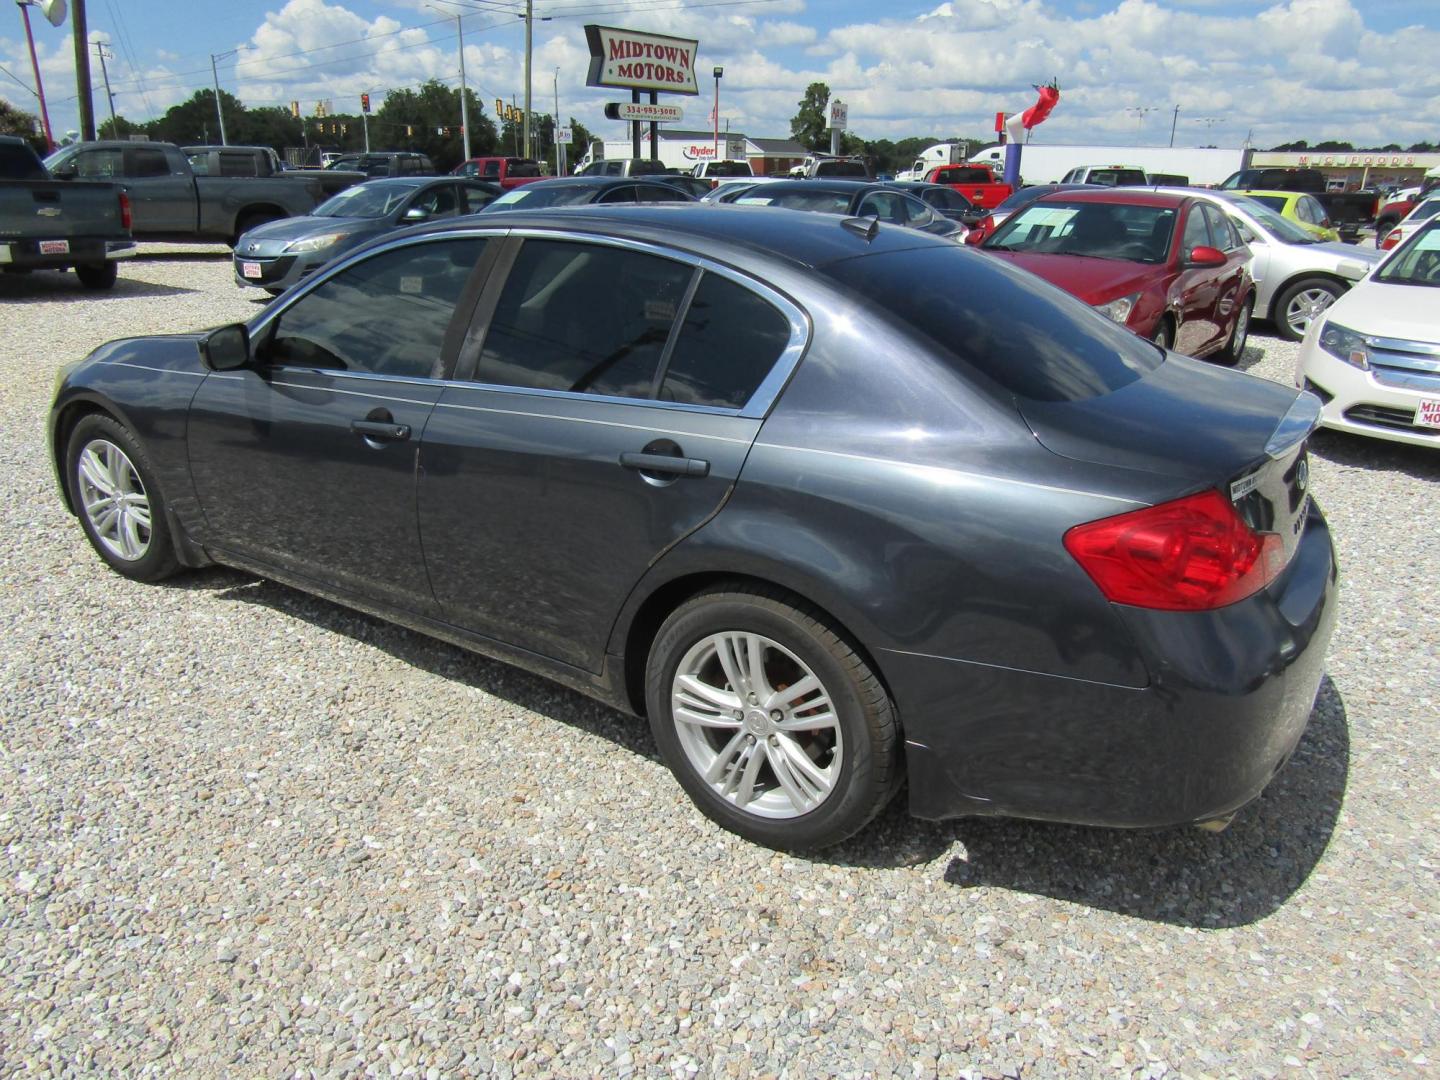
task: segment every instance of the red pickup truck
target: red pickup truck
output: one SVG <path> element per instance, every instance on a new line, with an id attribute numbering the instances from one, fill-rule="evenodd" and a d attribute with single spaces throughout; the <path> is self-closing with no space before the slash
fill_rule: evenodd
<path id="1" fill-rule="evenodd" d="M 507 191 L 519 186 L 545 178 L 537 161 L 515 157 L 489 156 L 472 158 L 463 162 L 452 171 L 452 175 L 475 178 L 495 183 Z"/>
<path id="2" fill-rule="evenodd" d="M 977 207 L 993 209 L 1011 195 L 1014 190 L 1012 185 L 996 180 L 992 168 L 988 164 L 967 163 L 956 165 L 944 165 L 931 169 L 924 177 L 925 182 L 947 185 L 958 191 Z"/>

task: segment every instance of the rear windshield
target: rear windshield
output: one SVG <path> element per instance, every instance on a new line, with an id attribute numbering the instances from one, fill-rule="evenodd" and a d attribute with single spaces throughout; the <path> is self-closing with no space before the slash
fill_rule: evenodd
<path id="1" fill-rule="evenodd" d="M 547 184 L 541 183 L 514 188 L 489 204 L 486 211 L 501 211 L 520 207 L 528 209 L 589 203 L 606 189 L 590 184 Z"/>
<path id="2" fill-rule="evenodd" d="M 656 160 L 632 159 L 629 166 L 629 176 L 657 175 L 667 173 L 668 169 L 663 162 Z"/>
<path id="3" fill-rule="evenodd" d="M 937 182 L 945 184 L 987 184 L 993 182 L 993 175 L 988 168 L 972 167 L 945 168 L 936 177 Z"/>
<path id="4" fill-rule="evenodd" d="M 955 245 L 857 257 L 829 265 L 824 272 L 934 342 L 938 357 L 963 375 L 976 370 L 1016 396 L 1037 401 L 1074 401 L 1106 394 L 1137 380 L 1163 363 L 1163 352 L 1056 287 L 1003 261 Z"/>
<path id="5" fill-rule="evenodd" d="M 864 163 L 854 162 L 831 162 L 820 162 L 814 169 L 814 175 L 818 177 L 832 177 L 836 176 L 859 177 L 868 177 L 868 172 Z"/>
<path id="6" fill-rule="evenodd" d="M 709 177 L 732 176 L 749 176 L 753 175 L 751 167 L 748 163 L 732 161 L 717 161 L 707 164 L 705 175 Z"/>
<path id="7" fill-rule="evenodd" d="M 1146 182 L 1145 174 L 1139 169 L 1123 169 L 1107 168 L 1105 169 L 1092 169 L 1086 181 L 1091 184 L 1106 186 L 1143 186 Z"/>
<path id="8" fill-rule="evenodd" d="M 44 180 L 49 178 L 33 150 L 26 146 L 13 143 L 0 142 L 0 179 L 33 180 Z"/>
<path id="9" fill-rule="evenodd" d="M 736 201 L 744 205 L 770 205 L 789 209 L 839 214 L 848 214 L 853 194 L 848 192 L 840 193 L 831 191 L 810 189 L 789 189 L 774 191 L 769 189 L 776 185 L 758 185 Z"/>

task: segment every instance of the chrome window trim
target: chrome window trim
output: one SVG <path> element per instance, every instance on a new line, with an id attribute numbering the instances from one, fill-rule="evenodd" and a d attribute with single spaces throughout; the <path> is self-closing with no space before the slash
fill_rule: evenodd
<path id="1" fill-rule="evenodd" d="M 562 228 L 487 226 L 477 223 L 466 228 L 394 239 L 344 256 L 333 265 L 305 279 L 254 319 L 248 329 L 252 341 L 258 340 L 283 313 L 316 288 L 355 263 L 401 247 L 457 239 L 541 239 L 598 244 L 655 255 L 714 273 L 758 294 L 780 310 L 790 326 L 790 340 L 743 408 L 733 409 L 662 401 L 654 398 L 630 398 L 493 384 L 470 380 L 426 379 L 365 373 L 352 373 L 278 365 L 280 369 L 322 371 L 336 378 L 358 378 L 475 388 L 496 392 L 594 402 L 598 401 L 763 420 L 794 372 L 811 340 L 812 325 L 808 314 L 794 301 L 767 283 L 706 256 L 644 240 Z"/>

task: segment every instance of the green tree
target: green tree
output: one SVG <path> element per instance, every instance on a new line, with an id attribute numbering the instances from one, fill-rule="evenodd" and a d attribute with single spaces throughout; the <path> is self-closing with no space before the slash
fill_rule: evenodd
<path id="1" fill-rule="evenodd" d="M 163 116 L 147 125 L 149 134 L 154 139 L 181 145 L 217 144 L 221 141 L 215 105 L 215 92 L 210 89 L 201 89 L 185 101 L 170 108 Z M 238 143 L 239 139 L 231 138 L 231 133 L 239 130 L 247 110 L 238 98 L 222 90 L 219 97 L 224 110 L 227 140 Z"/>
<path id="2" fill-rule="evenodd" d="M 1316 144 L 1312 149 L 1314 152 L 1352 152 L 1354 149 L 1353 145 L 1347 141 L 1327 140 Z"/>
<path id="3" fill-rule="evenodd" d="M 791 119 L 791 133 L 793 138 L 811 150 L 823 150 L 828 148 L 828 138 L 826 134 L 828 123 L 827 109 L 830 98 L 830 89 L 825 83 L 815 82 L 808 86 L 803 97 L 797 104 L 799 108 L 797 114 Z"/>
<path id="4" fill-rule="evenodd" d="M 460 123 L 460 98 L 458 88 L 453 88 L 433 79 L 416 90 L 404 89 L 388 93 L 383 104 L 371 121 L 371 145 L 373 150 L 415 150 L 427 154 L 440 172 L 448 171 L 463 160 L 464 141 Z M 467 109 L 470 127 L 471 154 L 477 156 L 494 153 L 497 143 L 497 130 L 473 90 L 467 90 Z"/>
<path id="5" fill-rule="evenodd" d="M 286 147 L 302 146 L 304 141 L 303 121 L 293 116 L 288 108 L 279 105 L 245 110 L 233 122 L 228 112 L 226 118 L 228 141 L 237 145 L 268 146 L 283 154 Z"/>
<path id="6" fill-rule="evenodd" d="M 31 140 L 35 137 L 38 125 L 38 118 L 33 114 L 28 113 L 0 98 L 0 134 L 20 136 Z"/>
<path id="7" fill-rule="evenodd" d="M 117 114 L 113 123 L 107 111 L 97 122 L 97 137 L 101 139 L 124 139 L 133 134 L 148 134 L 149 124 L 129 121 L 123 114 Z"/>

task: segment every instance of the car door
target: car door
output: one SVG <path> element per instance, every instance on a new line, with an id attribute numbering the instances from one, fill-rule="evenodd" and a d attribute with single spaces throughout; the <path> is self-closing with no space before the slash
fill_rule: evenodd
<path id="1" fill-rule="evenodd" d="M 422 237 L 376 251 L 324 278 L 252 326 L 253 368 L 207 375 L 191 404 L 187 430 L 191 473 L 207 526 L 206 544 L 354 595 L 426 615 L 435 607 L 421 555 L 415 509 L 418 449 L 425 424 L 443 387 L 439 378 L 457 347 L 446 335 L 462 296 L 476 289 L 486 240 L 475 236 Z"/>
<path id="2" fill-rule="evenodd" d="M 136 233 L 180 233 L 193 231 L 198 223 L 194 176 L 182 168 L 183 157 L 177 154 L 173 160 L 160 148 L 137 145 L 124 147 L 124 183 L 132 204 L 133 227 Z"/>
<path id="3" fill-rule="evenodd" d="M 719 510 L 735 482 L 767 407 L 804 344 L 807 324 L 795 308 L 762 284 L 694 257 L 665 255 L 626 241 L 529 237 L 507 241 L 508 274 L 491 279 L 455 374 L 437 403 L 422 444 L 419 516 L 427 566 L 444 618 L 460 627 L 594 673 L 602 669 L 606 637 L 627 594 L 654 561 Z"/>
<path id="4" fill-rule="evenodd" d="M 1217 280 L 1214 317 L 1217 327 L 1218 343 L 1228 339 L 1247 289 L 1247 265 L 1250 259 L 1250 254 L 1238 232 L 1224 213 L 1219 208 L 1209 204 L 1202 204 L 1201 208 L 1206 217 L 1213 245 L 1226 255 L 1226 265 L 1213 269 Z"/>
<path id="5" fill-rule="evenodd" d="M 1193 356 L 1212 343 L 1218 334 L 1215 310 L 1219 292 L 1219 277 L 1215 268 L 1194 265 L 1190 258 L 1192 250 L 1199 246 L 1213 246 L 1207 221 L 1201 203 L 1191 202 L 1185 209 L 1180 248 L 1176 255 L 1179 260 L 1179 271 L 1173 291 L 1181 312 L 1174 345 L 1176 351 Z"/>

